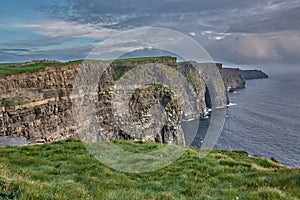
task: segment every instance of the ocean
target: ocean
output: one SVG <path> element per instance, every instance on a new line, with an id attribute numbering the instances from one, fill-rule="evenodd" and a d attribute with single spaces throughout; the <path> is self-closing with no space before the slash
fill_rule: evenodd
<path id="1" fill-rule="evenodd" d="M 222 132 L 214 148 L 226 150 L 242 150 L 247 152 L 252 155 L 274 158 L 283 164 L 293 167 L 300 167 L 300 73 L 275 74 L 271 74 L 269 79 L 253 80 L 247 81 L 246 88 L 229 94 L 231 106 L 227 108 L 225 124 Z M 198 132 L 191 146 L 201 147 L 201 143 L 211 119 L 201 120 Z"/>

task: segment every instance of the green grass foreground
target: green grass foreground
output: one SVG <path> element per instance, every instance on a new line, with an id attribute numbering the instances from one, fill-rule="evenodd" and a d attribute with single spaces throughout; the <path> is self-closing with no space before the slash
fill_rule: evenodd
<path id="1" fill-rule="evenodd" d="M 83 143 L 79 141 L 61 141 L 50 144 L 21 147 L 8 147 L 0 149 L 0 199 L 60 199 L 131 199 L 247 199 L 300 199 L 300 169 L 289 169 L 269 159 L 249 157 L 240 152 L 214 150 L 204 158 L 199 158 L 199 152 L 189 147 L 182 157 L 169 166 L 157 171 L 140 174 L 125 173 L 111 169 L 103 165 L 87 152 Z M 159 144 L 125 141 L 115 141 L 120 147 L 132 152 L 140 152 L 162 148 Z"/>

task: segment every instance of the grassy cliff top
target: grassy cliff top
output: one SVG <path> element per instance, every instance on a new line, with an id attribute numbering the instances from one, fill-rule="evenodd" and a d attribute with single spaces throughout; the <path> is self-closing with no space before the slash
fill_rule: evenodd
<path id="1" fill-rule="evenodd" d="M 0 78 L 1 78 L 12 75 L 26 73 L 32 73 L 37 72 L 48 67 L 56 67 L 65 65 L 68 63 L 52 62 L 42 62 L 38 63 L 29 64 L 13 63 L 1 63 L 0 66 Z"/>
<path id="2" fill-rule="evenodd" d="M 50 144 L 21 147 L 7 147 L 0 150 L 0 199 L 102 199 L 219 199 L 300 199 L 300 169 L 289 169 L 269 159 L 250 157 L 240 152 L 214 150 L 204 158 L 200 159 L 199 154 L 195 149 L 188 148 L 182 157 L 172 164 L 160 170 L 142 174 L 130 174 L 111 169 L 103 165 L 88 153 L 81 141 L 62 141 Z M 162 148 L 159 144 L 128 141 L 116 141 L 115 144 L 126 150 L 134 152 L 140 152 Z"/>
<path id="3" fill-rule="evenodd" d="M 93 60 L 88 61 L 86 60 L 76 60 L 67 62 L 49 61 L 42 60 L 40 61 L 35 61 L 24 63 L 0 63 L 0 78 L 2 78 L 11 75 L 26 73 L 32 73 L 37 72 L 46 68 L 47 67 L 58 67 L 75 64 L 80 64 L 83 62 L 91 62 L 95 63 L 100 62 L 104 62 L 100 60 L 91 61 Z M 167 56 L 162 56 L 160 57 L 149 57 L 131 58 L 119 59 L 112 61 L 113 65 L 118 66 L 122 65 L 123 66 L 134 66 L 138 64 L 149 62 L 156 62 L 163 59 L 171 58 L 173 57 Z"/>

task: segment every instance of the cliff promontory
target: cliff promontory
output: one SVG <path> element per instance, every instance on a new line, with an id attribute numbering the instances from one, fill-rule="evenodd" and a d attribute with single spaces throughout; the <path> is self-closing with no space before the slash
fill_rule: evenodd
<path id="1" fill-rule="evenodd" d="M 240 72 L 242 76 L 245 80 L 259 79 L 263 79 L 268 78 L 268 75 L 261 70 L 240 70 Z"/>
<path id="2" fill-rule="evenodd" d="M 246 80 L 242 77 L 241 72 L 239 68 L 222 68 L 222 75 L 224 83 L 228 91 L 231 92 L 237 89 L 240 89 L 245 88 Z"/>

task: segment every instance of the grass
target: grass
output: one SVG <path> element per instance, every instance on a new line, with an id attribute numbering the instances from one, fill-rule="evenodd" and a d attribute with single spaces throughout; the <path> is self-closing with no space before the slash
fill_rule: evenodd
<path id="1" fill-rule="evenodd" d="M 47 67 L 58 67 L 75 64 L 80 64 L 83 62 L 97 63 L 98 62 L 104 62 L 106 61 L 94 60 L 73 60 L 75 61 L 64 62 L 66 63 L 58 62 L 43 62 L 31 64 L 28 64 L 23 66 L 17 67 L 18 63 L 0 63 L 0 78 L 3 78 L 7 76 L 25 73 L 34 73 L 42 70 L 46 68 Z M 156 62 L 164 58 L 170 58 L 167 56 L 164 56 L 160 57 L 151 57 L 131 58 L 119 59 L 115 60 L 112 62 L 113 66 L 118 67 L 116 71 L 118 78 L 122 76 L 126 71 L 127 70 L 123 68 L 124 66 L 128 67 L 132 67 L 136 66 L 140 64 L 151 62 Z"/>
<path id="2" fill-rule="evenodd" d="M 130 58 L 117 59 L 112 62 L 114 66 L 126 66 L 130 67 L 139 65 L 140 64 L 152 62 L 153 63 L 157 62 L 162 59 L 166 58 L 166 59 L 171 58 L 173 57 L 167 56 L 160 56 L 156 57 L 146 57 Z"/>
<path id="3" fill-rule="evenodd" d="M 289 169 L 269 159 L 248 157 L 242 153 L 236 152 L 214 150 L 204 158 L 200 159 L 199 154 L 195 149 L 189 148 L 182 157 L 172 164 L 160 170 L 142 174 L 133 174 L 117 171 L 106 167 L 89 154 L 85 148 L 83 143 L 78 141 L 61 141 L 50 144 L 21 147 L 7 147 L 0 150 L 0 199 L 273 199 L 300 199 L 300 169 Z M 158 144 L 127 141 L 114 142 L 122 148 L 132 152 L 151 151 L 162 146 Z"/>
<path id="4" fill-rule="evenodd" d="M 0 63 L 0 67 L 13 67 L 17 65 L 18 64 L 20 63 Z"/>
<path id="5" fill-rule="evenodd" d="M 37 72 L 47 67 L 51 67 L 60 66 L 64 65 L 64 63 L 54 62 L 51 62 L 47 63 L 39 63 L 31 64 L 19 67 L 16 67 L 16 65 L 9 64 L 5 63 L 4 64 L 0 64 L 0 78 L 1 78 L 12 75 L 26 73 L 32 73 Z"/>
<path id="6" fill-rule="evenodd" d="M 18 67 L 17 65 L 22 63 L 0 63 L 0 78 L 6 77 L 7 76 L 25 73 L 33 73 L 38 72 L 46 68 L 47 67 L 58 67 L 70 65 L 80 64 L 83 62 L 92 62 L 90 63 L 99 62 L 103 62 L 101 61 L 91 61 L 77 60 L 73 60 L 75 61 L 64 62 L 66 63 L 58 62 L 43 62 L 31 64 L 23 65 L 25 66 L 20 66 Z"/>
<path id="7" fill-rule="evenodd" d="M 142 65 L 146 63 L 156 63 L 161 60 L 164 59 L 168 59 L 173 57 L 167 56 L 162 56 L 158 57 L 147 57 L 131 58 L 117 59 L 111 62 L 114 71 L 116 75 L 114 78 L 114 80 L 118 80 L 119 79 L 128 71 L 133 68 L 137 66 Z"/>

